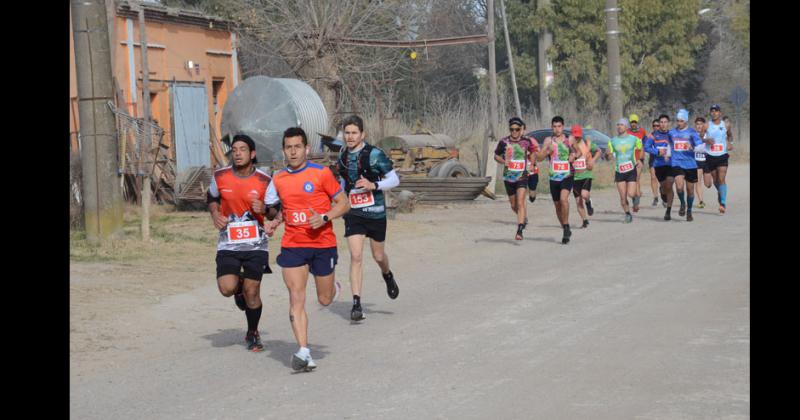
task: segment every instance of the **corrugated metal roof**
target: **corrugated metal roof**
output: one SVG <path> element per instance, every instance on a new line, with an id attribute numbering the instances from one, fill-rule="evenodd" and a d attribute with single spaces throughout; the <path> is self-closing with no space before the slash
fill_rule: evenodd
<path id="1" fill-rule="evenodd" d="M 377 146 L 385 150 L 394 149 L 403 149 L 405 152 L 408 148 L 419 147 L 432 147 L 452 149 L 455 148 L 455 142 L 452 138 L 445 134 L 435 133 L 437 134 L 425 134 L 401 135 L 385 137 L 378 142 Z"/>

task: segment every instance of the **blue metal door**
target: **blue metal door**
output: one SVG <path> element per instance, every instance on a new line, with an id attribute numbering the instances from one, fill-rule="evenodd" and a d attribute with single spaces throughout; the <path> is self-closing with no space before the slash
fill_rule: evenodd
<path id="1" fill-rule="evenodd" d="M 177 171 L 180 172 L 192 166 L 201 166 L 210 167 L 210 151 L 209 144 L 210 136 L 207 92 L 205 85 L 172 84 L 171 92 L 174 141 Z"/>

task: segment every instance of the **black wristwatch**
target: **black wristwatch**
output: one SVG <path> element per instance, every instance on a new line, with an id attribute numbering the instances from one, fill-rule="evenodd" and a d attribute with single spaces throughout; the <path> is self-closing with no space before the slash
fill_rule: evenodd
<path id="1" fill-rule="evenodd" d="M 327 223 L 328 221 L 329 223 L 330 219 L 327 215 L 328 214 L 323 214 L 322 217 L 323 221 Z"/>

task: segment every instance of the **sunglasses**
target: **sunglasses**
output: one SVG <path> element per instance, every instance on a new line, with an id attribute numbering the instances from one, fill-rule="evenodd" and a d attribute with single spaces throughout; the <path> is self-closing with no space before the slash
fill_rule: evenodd
<path id="1" fill-rule="evenodd" d="M 521 128 L 510 128 L 511 133 L 512 132 L 516 132 L 521 131 Z"/>

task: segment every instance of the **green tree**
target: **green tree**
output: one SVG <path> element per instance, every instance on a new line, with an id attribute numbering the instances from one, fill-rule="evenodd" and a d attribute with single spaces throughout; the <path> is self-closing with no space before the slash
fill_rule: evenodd
<path id="1" fill-rule="evenodd" d="M 698 21 L 699 0 L 621 0 L 619 4 L 620 50 L 620 59 L 622 76 L 623 104 L 652 103 L 651 98 L 655 89 L 671 85 L 694 69 L 696 57 L 707 37 L 697 31 Z M 561 0 L 555 2 L 535 17 L 536 28 L 547 27 L 553 32 L 554 44 L 547 55 L 554 63 L 555 80 L 549 91 L 552 100 L 559 107 L 573 105 L 578 111 L 604 109 L 608 106 L 608 86 L 605 2 L 601 0 Z"/>

